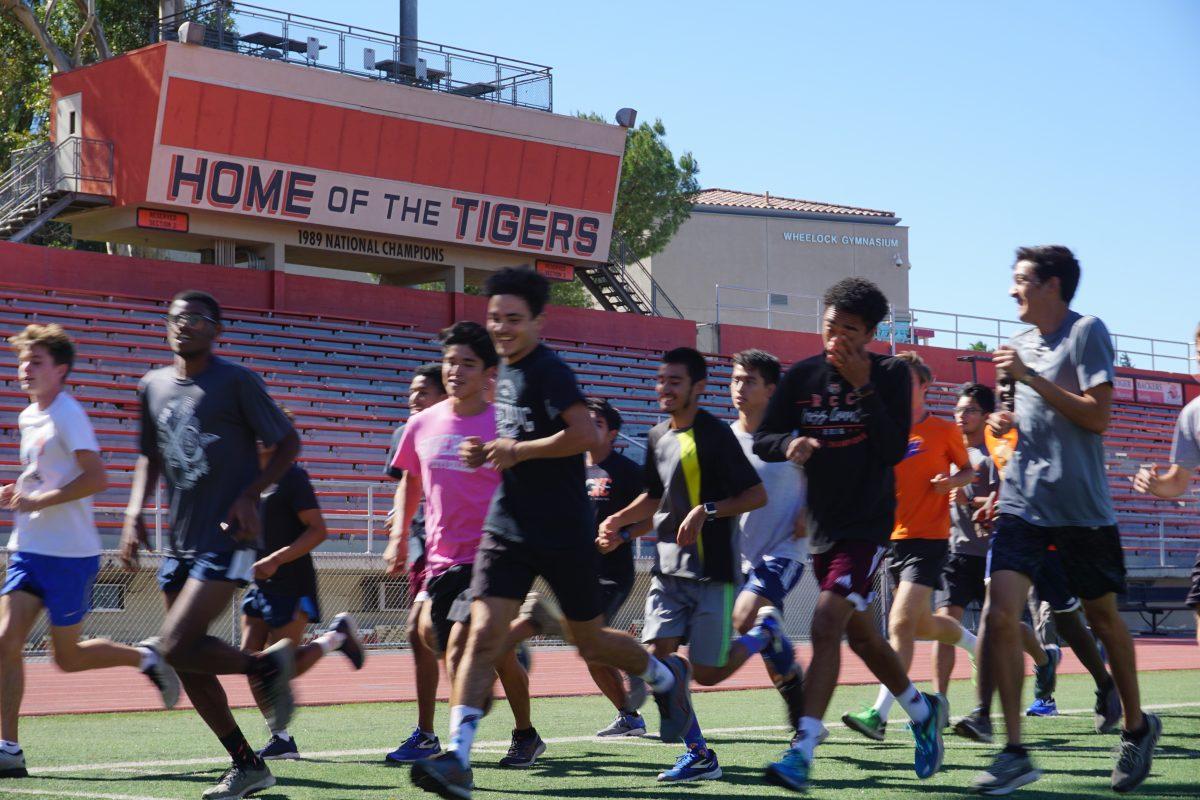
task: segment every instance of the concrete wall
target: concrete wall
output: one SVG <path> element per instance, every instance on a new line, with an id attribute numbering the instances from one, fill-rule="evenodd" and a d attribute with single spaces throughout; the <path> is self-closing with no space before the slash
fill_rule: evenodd
<path id="1" fill-rule="evenodd" d="M 767 292 L 790 296 L 785 304 L 771 305 L 770 328 L 815 332 L 819 296 L 833 283 L 846 276 L 862 276 L 876 282 L 897 308 L 908 308 L 908 229 L 904 226 L 853 221 L 826 221 L 773 212 L 735 213 L 699 207 L 662 252 L 649 259 L 647 265 L 655 279 L 686 316 L 701 323 L 718 321 L 716 285 L 744 287 L 755 291 L 721 290 L 720 322 L 768 328 Z M 729 305 L 752 306 L 763 310 L 747 311 L 730 309 Z M 870 239 L 872 244 L 854 242 Z"/>

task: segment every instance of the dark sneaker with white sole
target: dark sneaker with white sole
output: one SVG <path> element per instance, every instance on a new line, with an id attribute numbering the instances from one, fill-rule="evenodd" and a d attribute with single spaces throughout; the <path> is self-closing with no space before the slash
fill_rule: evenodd
<path id="1" fill-rule="evenodd" d="M 263 748 L 257 752 L 258 756 L 265 760 L 295 760 L 301 758 L 294 737 L 284 738 L 274 733 Z"/>
<path id="2" fill-rule="evenodd" d="M 294 711 L 294 699 L 291 689 L 290 682 L 295 672 L 294 645 L 290 639 L 283 639 L 263 651 L 260 655 L 261 662 L 250 676 L 251 682 L 258 688 L 266 706 L 264 714 L 268 727 L 272 730 L 283 730 L 287 728 Z"/>
<path id="3" fill-rule="evenodd" d="M 1106 734 L 1117 730 L 1122 718 L 1122 704 L 1114 681 L 1110 680 L 1106 688 L 1096 690 L 1096 702 L 1094 708 L 1094 718 L 1095 730 L 1099 733 Z"/>
<path id="4" fill-rule="evenodd" d="M 955 722 L 953 730 L 956 735 L 974 741 L 987 744 L 991 744 L 994 740 L 993 727 L 990 717 L 977 708 L 971 715 L 962 718 Z"/>
<path id="5" fill-rule="evenodd" d="M 255 792 L 275 786 L 276 780 L 264 763 L 261 769 L 232 765 L 223 775 L 217 784 L 204 792 L 202 796 L 203 800 L 240 800 Z"/>
<path id="6" fill-rule="evenodd" d="M 1006 750 L 999 753 L 989 768 L 975 777 L 972 783 L 972 789 L 978 793 L 991 796 L 1006 795 L 1021 787 L 1040 779 L 1042 773 L 1034 767 L 1028 754 L 1015 753 Z"/>
<path id="7" fill-rule="evenodd" d="M 509 748 L 506 754 L 498 763 L 501 767 L 526 768 L 533 766 L 536 762 L 538 757 L 546 751 L 546 745 L 534 728 L 524 733 L 514 730 Z"/>
<path id="8" fill-rule="evenodd" d="M 1131 791 L 1139 786 L 1148 775 L 1151 769 L 1154 749 L 1161 735 L 1162 728 L 1161 721 L 1155 714 L 1143 712 L 1145 726 L 1140 735 L 1123 732 L 1117 750 L 1117 762 L 1112 774 L 1112 790 L 1122 793 Z"/>
<path id="9" fill-rule="evenodd" d="M 13 754 L 0 748 L 0 778 L 16 778 L 28 776 L 23 750 L 19 750 Z"/>
<path id="10" fill-rule="evenodd" d="M 452 800 L 470 800 L 473 788 L 473 774 L 471 768 L 463 767 L 456 753 L 449 751 L 435 757 L 414 762 L 411 774 L 414 785 L 424 790 Z"/>

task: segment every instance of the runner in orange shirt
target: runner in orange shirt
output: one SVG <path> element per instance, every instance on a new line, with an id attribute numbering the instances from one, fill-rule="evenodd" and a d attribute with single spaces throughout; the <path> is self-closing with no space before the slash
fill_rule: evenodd
<path id="1" fill-rule="evenodd" d="M 930 415 L 924 402 L 934 376 L 916 352 L 905 352 L 896 357 L 908 363 L 913 379 L 912 421 L 906 457 L 895 467 L 897 501 L 889 571 L 897 587 L 889 615 L 889 640 L 907 668 L 911 665 L 915 640 L 932 640 L 961 647 L 974 657 L 975 636 L 950 617 L 934 615 L 931 610 L 932 593 L 938 587 L 948 553 L 951 521 L 949 495 L 952 490 L 970 484 L 975 474 L 960 432 L 954 422 Z M 842 721 L 850 728 L 874 740 L 883 740 L 894 696 L 882 685 L 875 706 L 843 715 Z M 948 724 L 948 712 L 941 723 Z M 943 697 L 943 710 L 949 708 Z"/>

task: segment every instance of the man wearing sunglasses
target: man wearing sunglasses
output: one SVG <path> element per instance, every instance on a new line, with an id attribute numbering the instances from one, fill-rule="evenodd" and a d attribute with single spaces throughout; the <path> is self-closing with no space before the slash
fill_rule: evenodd
<path id="1" fill-rule="evenodd" d="M 260 494 L 278 481 L 299 454 L 299 437 L 256 373 L 213 354 L 213 345 L 223 331 L 220 305 L 210 294 L 190 289 L 173 297 L 166 320 L 167 342 L 174 355 L 174 364 L 147 372 L 138 385 L 141 419 L 140 450 L 124 524 L 120 557 L 128 570 L 136 567 L 139 548 L 150 549 L 142 509 L 161 475 L 166 480 L 170 510 L 170 547 L 157 576 L 168 610 L 160 633 L 162 654 L 177 671 L 193 705 L 232 757 L 233 764 L 216 785 L 202 795 L 207 800 L 230 800 L 272 786 L 276 781 L 237 726 L 217 674 L 246 674 L 265 704 L 271 729 L 285 729 L 292 712 L 291 678 L 294 670 L 294 644 L 285 638 L 259 655 L 247 653 L 207 632 L 211 623 L 228 608 L 234 593 L 250 581 L 262 530 L 258 511 Z M 260 470 L 256 441 L 274 451 Z"/>

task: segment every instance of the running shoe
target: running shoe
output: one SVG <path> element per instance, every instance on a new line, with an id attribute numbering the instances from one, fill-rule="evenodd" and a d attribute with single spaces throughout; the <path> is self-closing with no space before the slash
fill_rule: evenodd
<path id="1" fill-rule="evenodd" d="M 274 786 L 276 781 L 269 769 L 264 763 L 261 769 L 240 766 L 235 764 L 226 771 L 216 785 L 202 793 L 203 800 L 239 800 L 254 792 Z"/>
<path id="2" fill-rule="evenodd" d="M 411 763 L 436 756 L 441 753 L 440 741 L 436 735 L 426 734 L 418 728 L 396 749 L 385 756 L 385 762 L 392 764 L 402 764 Z"/>
<path id="3" fill-rule="evenodd" d="M 538 631 L 538 635 L 567 639 L 563 626 L 563 616 L 561 611 L 553 601 L 537 592 L 531 592 L 527 594 L 526 598 L 519 611 L 519 617 L 530 621 Z"/>
<path id="4" fill-rule="evenodd" d="M 535 764 L 539 756 L 545 752 L 546 746 L 534 728 L 524 735 L 515 730 L 512 733 L 511 743 L 506 755 L 497 763 L 504 767 L 527 768 Z"/>
<path id="5" fill-rule="evenodd" d="M 768 638 L 768 643 L 761 656 L 770 664 L 778 676 L 789 676 L 795 669 L 794 648 L 784 633 L 781 614 L 775 607 L 767 606 L 758 611 L 755 628 Z M 750 635 L 755 635 L 756 631 L 752 630 Z"/>
<path id="6" fill-rule="evenodd" d="M 161 638 L 156 636 L 139 642 L 135 647 L 147 649 L 154 654 L 154 663 L 142 671 L 158 690 L 162 698 L 163 704 L 166 709 L 173 709 L 178 701 L 181 689 L 181 684 L 177 674 L 161 654 Z"/>
<path id="7" fill-rule="evenodd" d="M 692 723 L 694 716 L 690 695 L 690 684 L 692 676 L 691 664 L 676 654 L 670 654 L 662 662 L 672 673 L 675 679 L 670 689 L 660 693 L 655 693 L 655 698 L 660 714 L 660 740 L 667 743 L 679 742 Z"/>
<path id="8" fill-rule="evenodd" d="M 287 728 L 294 710 L 294 700 L 290 686 L 290 682 L 294 674 L 294 646 L 290 639 L 283 639 L 265 650 L 259 656 L 260 662 L 250 680 L 256 684 L 266 705 L 265 717 L 269 728 L 273 730 L 282 730 Z"/>
<path id="9" fill-rule="evenodd" d="M 872 707 L 867 707 L 857 712 L 848 712 L 842 716 L 842 721 L 848 728 L 857 732 L 870 739 L 877 741 L 883 741 L 886 733 L 887 721 L 882 718 L 878 711 Z"/>
<path id="10" fill-rule="evenodd" d="M 921 693 L 929 705 L 930 716 L 922 723 L 909 722 L 907 726 L 913 735 L 915 741 L 914 768 L 918 778 L 924 779 L 932 776 L 940 770 L 944 755 L 944 744 L 942 736 L 942 722 L 945 716 L 940 698 L 936 695 Z"/>
<path id="11" fill-rule="evenodd" d="M 1106 734 L 1118 729 L 1122 716 L 1122 704 L 1114 682 L 1110 679 L 1105 689 L 1096 690 L 1096 701 L 1094 709 L 1094 716 L 1095 730 L 1099 733 Z"/>
<path id="12" fill-rule="evenodd" d="M 1062 658 L 1061 648 L 1057 645 L 1049 645 L 1044 648 L 1047 658 L 1047 664 L 1043 666 L 1034 665 L 1035 689 L 1035 698 L 1048 698 L 1052 696 L 1056 688 L 1056 678 L 1057 668 Z"/>
<path id="13" fill-rule="evenodd" d="M 972 789 L 978 793 L 986 795 L 1006 795 L 1021 787 L 1038 780 L 1042 773 L 1034 767 L 1028 754 L 1020 754 L 1007 751 L 1001 751 L 987 770 L 978 774 L 972 782 Z"/>
<path id="14" fill-rule="evenodd" d="M 473 774 L 470 767 L 464 767 L 455 753 L 445 752 L 435 757 L 413 763 L 411 776 L 413 784 L 425 790 L 453 800 L 470 800 L 473 788 Z"/>
<path id="15" fill-rule="evenodd" d="M 280 736 L 273 734 L 264 747 L 256 753 L 264 760 L 292 760 L 299 759 L 300 755 L 294 737 L 284 738 Z"/>
<path id="16" fill-rule="evenodd" d="M 14 754 L 0 748 L 0 778 L 15 778 L 28 776 L 23 750 L 19 750 Z"/>
<path id="17" fill-rule="evenodd" d="M 1051 697 L 1047 699 L 1036 698 L 1026 711 L 1026 716 L 1033 717 L 1049 717 L 1058 716 L 1058 712 L 1055 699 Z"/>
<path id="18" fill-rule="evenodd" d="M 597 737 L 625 737 L 634 736 L 639 737 L 645 735 L 647 731 L 644 718 L 639 714 L 623 714 L 619 713 L 611 724 L 596 733 Z"/>
<path id="19" fill-rule="evenodd" d="M 959 719 L 954 725 L 954 733 L 962 737 L 970 740 L 988 744 L 993 743 L 993 727 L 990 717 L 984 714 L 978 707 L 971 715 Z"/>
<path id="20" fill-rule="evenodd" d="M 361 669 L 364 665 L 366 653 L 361 641 L 357 623 L 354 617 L 349 612 L 341 612 L 334 617 L 328 629 L 329 631 L 340 633 L 344 636 L 342 644 L 336 649 L 344 654 L 356 670 Z"/>
<path id="21" fill-rule="evenodd" d="M 718 779 L 723 775 L 715 753 L 712 749 L 698 747 L 689 749 L 678 758 L 673 767 L 659 774 L 658 781 L 676 783 Z"/>
<path id="22" fill-rule="evenodd" d="M 811 759 L 805 756 L 803 752 L 795 748 L 790 748 L 781 755 L 779 760 L 768 765 L 766 769 L 766 778 L 769 783 L 799 792 L 805 792 L 809 786 L 809 777 L 811 766 Z"/>
<path id="23" fill-rule="evenodd" d="M 1117 761 L 1112 774 L 1112 790 L 1123 793 L 1131 791 L 1139 786 L 1150 772 L 1154 749 L 1161 735 L 1162 726 L 1159 718 L 1155 714 L 1144 712 L 1145 728 L 1140 736 L 1123 732 L 1117 750 Z"/>

